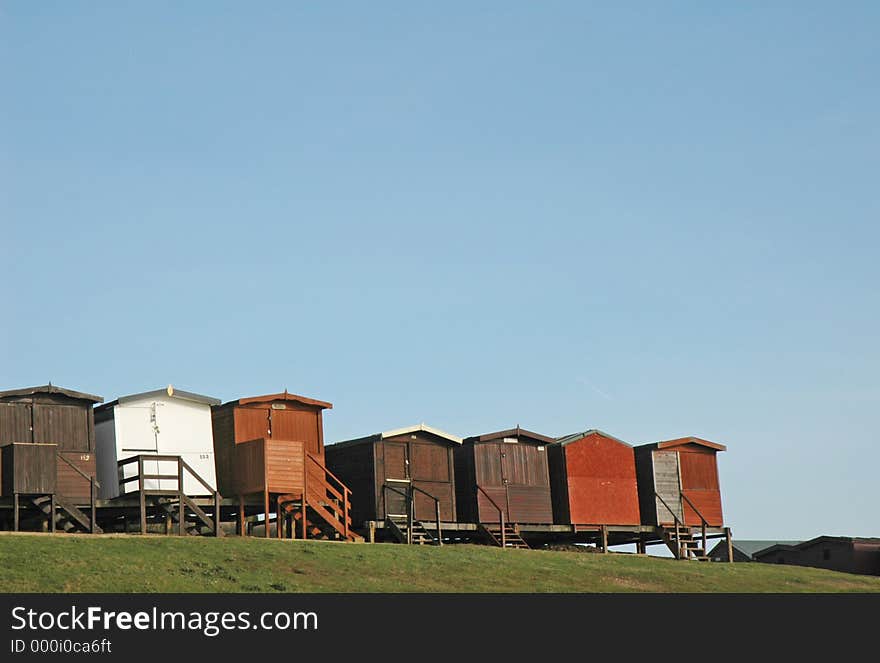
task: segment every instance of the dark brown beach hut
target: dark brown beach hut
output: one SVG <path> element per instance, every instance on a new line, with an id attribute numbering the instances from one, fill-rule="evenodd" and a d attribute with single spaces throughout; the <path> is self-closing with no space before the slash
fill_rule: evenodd
<path id="1" fill-rule="evenodd" d="M 442 522 L 456 521 L 455 483 L 453 451 L 463 443 L 460 438 L 424 424 L 420 424 L 328 445 L 325 450 L 327 467 L 353 490 L 352 520 L 359 525 L 369 521 L 382 521 L 389 517 L 402 517 L 407 515 L 407 500 L 412 499 L 414 519 L 435 521 L 438 506 Z"/>
<path id="2" fill-rule="evenodd" d="M 554 438 L 517 428 L 466 438 L 454 453 L 457 509 L 459 522 L 494 523 L 499 521 L 499 510 L 507 523 L 552 524 L 553 516 L 547 454 L 548 446 L 554 442 Z"/>

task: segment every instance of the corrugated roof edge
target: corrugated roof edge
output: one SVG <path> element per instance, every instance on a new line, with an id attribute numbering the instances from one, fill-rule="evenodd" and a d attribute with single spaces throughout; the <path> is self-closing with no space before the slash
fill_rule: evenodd
<path id="1" fill-rule="evenodd" d="M 103 411 L 120 404 L 157 396 L 162 396 L 181 399 L 204 404 L 212 406 L 221 404 L 221 400 L 216 398 L 176 389 L 169 395 L 166 388 L 133 394 L 119 397 L 115 400 L 102 405 L 96 408 L 96 411 Z"/>
<path id="2" fill-rule="evenodd" d="M 103 397 L 83 392 L 79 392 L 50 384 L 11 390 L 0 391 L 0 398 L 12 396 L 22 396 L 33 395 L 39 393 L 56 393 L 65 395 L 71 398 L 90 401 L 94 403 L 103 403 Z"/>
<path id="3" fill-rule="evenodd" d="M 333 409 L 332 403 L 327 402 L 290 393 L 286 389 L 283 393 L 269 394 L 251 397 L 245 397 L 229 401 L 223 405 L 239 404 L 243 405 L 251 403 L 267 402 L 279 400 L 293 401 L 306 405 L 318 407 L 324 409 Z"/>
<path id="4" fill-rule="evenodd" d="M 675 447 L 676 446 L 682 446 L 686 444 L 695 444 L 719 451 L 726 451 L 727 447 L 724 445 L 693 436 L 685 437 L 637 445 L 637 447 L 648 447 L 653 446 L 659 449 Z"/>
<path id="5" fill-rule="evenodd" d="M 462 444 L 463 440 L 459 437 L 445 432 L 422 423 L 422 424 L 415 425 L 392 430 L 363 437 L 345 440 L 326 445 L 325 449 L 328 448 L 341 448 L 378 441 L 383 439 L 420 431 L 429 433 L 458 444 Z"/>
<path id="6" fill-rule="evenodd" d="M 599 429 L 590 429 L 585 431 L 571 434 L 557 438 L 554 443 L 563 446 L 579 440 L 591 434 L 598 434 L 604 437 L 620 443 L 632 448 L 633 445 L 622 440 Z"/>
<path id="7" fill-rule="evenodd" d="M 488 433 L 476 436 L 471 436 L 463 439 L 463 443 L 469 443 L 486 441 L 521 435 L 548 444 L 554 443 L 555 439 L 517 426 L 516 428 Z"/>

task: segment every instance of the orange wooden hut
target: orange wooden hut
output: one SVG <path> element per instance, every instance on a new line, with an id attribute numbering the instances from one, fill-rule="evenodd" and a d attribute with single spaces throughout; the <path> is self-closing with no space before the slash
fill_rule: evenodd
<path id="1" fill-rule="evenodd" d="M 280 537 L 286 515 L 298 521 L 300 527 L 289 529 L 292 537 L 298 532 L 305 538 L 309 536 L 351 539 L 359 538 L 351 530 L 351 490 L 325 467 L 322 412 L 333 407 L 330 403 L 285 392 L 238 399 L 212 408 L 212 418 L 218 492 L 227 497 L 237 497 L 239 502 L 239 520 L 243 522 L 246 503 L 261 499 L 265 516 L 265 535 L 269 536 L 271 515 L 275 515 L 275 533 Z"/>
<path id="2" fill-rule="evenodd" d="M 640 525 L 639 499 L 633 446 L 600 430 L 589 430 L 560 438 L 548 447 L 548 457 L 553 503 L 554 522 L 558 524 L 594 525 Z"/>
<path id="3" fill-rule="evenodd" d="M 687 526 L 699 526 L 704 523 L 712 527 L 723 527 L 722 503 L 717 464 L 717 452 L 727 450 L 724 445 L 695 437 L 684 437 L 635 447 L 636 466 L 638 481 L 641 517 L 643 524 L 666 526 L 675 524 L 676 520 Z"/>

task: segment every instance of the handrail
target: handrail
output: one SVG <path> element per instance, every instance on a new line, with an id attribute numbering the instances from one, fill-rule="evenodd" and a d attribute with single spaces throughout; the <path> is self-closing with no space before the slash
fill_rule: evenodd
<path id="1" fill-rule="evenodd" d="M 654 494 L 656 499 L 659 499 L 664 506 L 665 506 L 672 516 L 674 520 L 675 530 L 675 539 L 678 551 L 675 555 L 676 559 L 681 559 L 682 555 L 682 547 L 679 528 L 685 526 L 684 522 L 680 520 L 673 510 L 669 506 L 663 498 L 655 491 Z"/>
<path id="2" fill-rule="evenodd" d="M 334 474 L 310 452 L 306 451 L 306 456 L 310 459 L 324 471 L 328 475 L 340 485 L 344 490 L 350 494 L 352 491 L 348 488 L 346 484 Z"/>
<path id="3" fill-rule="evenodd" d="M 413 491 L 417 491 L 425 495 L 433 500 L 435 508 L 436 528 L 438 545 L 442 545 L 442 534 L 440 520 L 440 500 L 431 494 L 415 485 L 410 483 L 410 489 Z M 414 510 L 414 497 L 413 500 L 413 512 Z"/>
<path id="4" fill-rule="evenodd" d="M 435 525 L 436 529 L 437 545 L 442 545 L 442 531 L 440 511 L 440 500 L 431 494 L 415 485 L 411 482 L 407 483 L 408 491 L 404 492 L 386 483 L 383 484 L 383 498 L 385 497 L 384 490 L 388 489 L 404 497 L 407 505 L 407 518 L 408 522 L 407 539 L 408 544 L 412 544 L 412 527 L 414 520 L 414 492 L 418 491 L 430 498 L 434 501 L 435 513 Z M 386 501 L 386 518 L 388 518 L 387 509 L 387 498 Z"/>
<path id="5" fill-rule="evenodd" d="M 475 484 L 478 491 L 482 492 L 492 505 L 495 507 L 499 514 L 499 520 L 501 535 L 501 540 L 502 548 L 506 548 L 506 530 L 504 514 L 502 509 L 481 485 Z"/>
<path id="6" fill-rule="evenodd" d="M 680 524 L 684 527 L 684 522 L 680 520 L 673 510 L 669 506 L 663 498 L 655 491 L 654 496 L 661 501 L 661 502 L 671 514 L 673 518 L 676 525 Z"/>
<path id="7" fill-rule="evenodd" d="M 703 554 L 706 554 L 706 533 L 708 522 L 702 514 L 684 492 L 682 492 L 681 496 L 699 517 L 701 521 L 702 544 Z"/>
<path id="8" fill-rule="evenodd" d="M 60 452 L 57 452 L 56 456 L 67 464 L 72 468 L 81 476 L 88 481 L 90 481 L 94 478 L 84 472 L 78 467 L 68 459 L 63 456 Z M 100 483 L 95 478 L 95 485 L 100 488 Z"/>
<path id="9" fill-rule="evenodd" d="M 407 525 L 406 542 L 408 545 L 412 543 L 413 517 L 413 502 L 411 494 L 405 493 L 391 486 L 386 481 L 383 485 L 383 500 L 385 503 L 385 513 L 386 519 L 390 519 L 387 506 L 387 498 L 384 491 L 389 490 L 395 492 L 404 497 L 406 502 L 407 514 Z"/>
<path id="10" fill-rule="evenodd" d="M 189 464 L 180 457 L 179 456 L 179 461 L 183 467 L 185 469 L 207 490 L 213 495 L 217 491 L 213 488 L 199 475 L 195 471 Z"/>

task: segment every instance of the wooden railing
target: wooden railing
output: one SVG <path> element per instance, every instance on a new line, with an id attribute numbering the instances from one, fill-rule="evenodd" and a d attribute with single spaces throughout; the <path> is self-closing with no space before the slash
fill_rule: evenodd
<path id="1" fill-rule="evenodd" d="M 311 506 L 317 513 L 346 539 L 350 539 L 352 522 L 350 512 L 351 498 L 351 490 L 316 457 L 310 452 L 304 450 L 305 457 L 303 478 L 304 484 L 303 488 L 302 513 L 303 538 L 306 538 L 307 506 Z M 318 469 L 320 479 L 316 487 L 310 477 L 310 468 Z"/>
<path id="2" fill-rule="evenodd" d="M 701 520 L 701 525 L 702 547 L 704 554 L 707 552 L 707 531 L 708 521 L 704 518 L 702 514 L 688 497 L 682 491 L 681 496 Z"/>
<path id="3" fill-rule="evenodd" d="M 499 519 L 501 542 L 501 547 L 506 549 L 506 526 L 504 512 L 501 508 L 482 486 L 477 483 L 476 489 L 483 494 L 490 503 L 497 511 L 499 515 Z"/>
<path id="4" fill-rule="evenodd" d="M 415 486 L 411 482 L 406 484 L 407 488 L 406 492 L 397 489 L 390 485 L 386 482 L 383 486 L 383 499 L 386 505 L 385 511 L 387 516 L 387 496 L 384 491 L 390 490 L 404 497 L 405 502 L 407 509 L 407 543 L 412 544 L 412 535 L 413 525 L 415 521 L 415 493 L 418 492 L 430 498 L 434 503 L 435 530 L 434 537 L 436 535 L 437 545 L 442 545 L 442 532 L 440 500 L 433 495 L 419 487 Z"/>
<path id="5" fill-rule="evenodd" d="M 655 491 L 654 494 L 656 499 L 658 499 L 669 512 L 672 516 L 674 520 L 675 530 L 675 539 L 677 550 L 675 555 L 676 559 L 682 559 L 682 547 L 680 539 L 680 528 L 685 526 L 684 522 L 680 519 L 661 496 Z"/>
<path id="6" fill-rule="evenodd" d="M 183 536 L 186 532 L 186 511 L 187 507 L 202 522 L 213 529 L 214 536 L 222 536 L 220 522 L 221 518 L 220 493 L 214 489 L 188 464 L 180 456 L 170 455 L 147 454 L 130 457 L 118 462 L 120 495 L 126 494 L 125 485 L 136 481 L 140 512 L 140 529 L 142 534 L 146 534 L 146 497 L 151 496 L 169 496 L 178 498 L 178 533 Z M 177 471 L 174 475 L 161 473 L 149 474 L 145 472 L 144 465 L 146 461 L 157 462 L 172 462 L 177 464 Z M 205 495 L 186 495 L 184 488 L 184 481 L 187 473 L 208 491 Z M 196 503 L 193 498 L 213 498 L 214 518 L 210 518 Z M 166 480 L 176 482 L 176 489 L 148 489 L 145 482 L 151 480 L 159 481 Z M 130 477 L 125 477 L 123 468 L 137 462 L 137 474 Z"/>
<path id="7" fill-rule="evenodd" d="M 96 499 L 97 489 L 101 486 L 95 477 L 84 472 L 72 462 L 60 453 L 57 453 L 57 457 L 69 466 L 84 479 L 89 483 L 89 505 L 90 509 L 89 522 L 89 528 L 91 533 L 95 533 L 96 527 Z M 54 529 L 54 497 L 53 495 L 52 518 L 53 520 L 52 525 Z"/>

